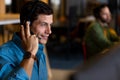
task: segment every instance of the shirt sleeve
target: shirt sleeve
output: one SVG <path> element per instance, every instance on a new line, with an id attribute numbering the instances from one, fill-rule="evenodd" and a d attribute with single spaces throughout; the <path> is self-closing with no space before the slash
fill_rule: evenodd
<path id="1" fill-rule="evenodd" d="M 91 29 L 90 33 L 88 33 L 93 35 L 91 36 L 93 40 L 96 44 L 97 45 L 101 48 L 108 47 L 110 47 L 112 44 L 112 42 L 104 35 L 103 30 L 98 26 L 100 25 L 94 25 Z M 102 44 L 101 45 L 101 43 L 102 43 Z"/>
<path id="2" fill-rule="evenodd" d="M 22 67 L 18 66 L 14 66 L 14 65 L 15 64 L 11 63 L 2 57 L 0 55 L 0 80 L 29 80 L 29 78 L 25 71 Z"/>
<path id="3" fill-rule="evenodd" d="M 109 34 L 111 41 L 116 42 L 120 41 L 120 37 L 118 36 L 116 32 L 113 28 L 109 28 L 108 31 L 109 29 Z"/>

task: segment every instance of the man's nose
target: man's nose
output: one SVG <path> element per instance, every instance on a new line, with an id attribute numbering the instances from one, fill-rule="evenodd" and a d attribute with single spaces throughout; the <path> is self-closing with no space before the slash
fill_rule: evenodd
<path id="1" fill-rule="evenodd" d="M 46 31 L 49 35 L 50 34 L 52 33 L 51 28 L 51 26 L 48 26 Z"/>

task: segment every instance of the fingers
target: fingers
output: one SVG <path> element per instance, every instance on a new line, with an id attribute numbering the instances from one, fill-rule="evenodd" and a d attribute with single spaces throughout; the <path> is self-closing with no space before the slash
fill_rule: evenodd
<path id="1" fill-rule="evenodd" d="M 31 37 L 30 30 L 30 22 L 28 21 L 26 23 L 26 27 L 25 32 L 27 39 L 30 35 Z"/>
<path id="2" fill-rule="evenodd" d="M 26 37 L 25 39 L 25 34 L 24 27 L 25 26 L 21 25 L 21 32 L 20 30 L 22 39 L 23 40 L 25 41 Z"/>
<path id="3" fill-rule="evenodd" d="M 28 20 L 26 23 L 26 27 L 25 29 L 23 25 L 21 25 L 21 36 L 24 41 L 31 36 L 30 31 L 30 25 L 29 27 L 30 23 Z"/>

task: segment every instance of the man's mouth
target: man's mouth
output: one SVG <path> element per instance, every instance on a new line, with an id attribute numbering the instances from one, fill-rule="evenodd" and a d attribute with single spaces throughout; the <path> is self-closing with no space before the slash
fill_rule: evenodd
<path id="1" fill-rule="evenodd" d="M 39 40 L 41 40 L 41 37 L 38 37 Z"/>
<path id="2" fill-rule="evenodd" d="M 42 39 L 47 40 L 48 38 L 48 36 L 37 36 L 40 41 Z"/>
<path id="3" fill-rule="evenodd" d="M 48 39 L 48 36 L 43 36 L 42 38 L 46 40 Z"/>
<path id="4" fill-rule="evenodd" d="M 41 36 L 40 38 L 37 34 L 36 36 L 40 41 L 41 38 Z"/>

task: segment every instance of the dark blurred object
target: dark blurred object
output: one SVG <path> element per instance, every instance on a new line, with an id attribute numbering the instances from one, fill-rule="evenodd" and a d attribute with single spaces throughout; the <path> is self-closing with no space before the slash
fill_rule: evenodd
<path id="1" fill-rule="evenodd" d="M 116 10 L 118 9 L 116 8 L 120 8 L 120 0 L 108 0 L 109 7 L 112 13 Z"/>
<path id="2" fill-rule="evenodd" d="M 20 4 L 21 0 L 12 0 L 12 3 L 11 8 L 13 13 L 19 13 L 20 12 L 21 2 Z"/>
<path id="3" fill-rule="evenodd" d="M 83 18 L 82 19 L 81 17 L 77 23 L 77 25 L 73 31 L 71 33 L 71 37 L 76 38 L 84 39 L 83 38 L 86 32 L 87 27 L 89 26 L 92 21 L 94 21 L 94 17 L 92 16 L 88 16 Z"/>
<path id="4" fill-rule="evenodd" d="M 87 29 L 88 27 L 91 23 L 91 22 L 95 20 L 93 16 L 86 16 L 88 17 L 81 18 L 78 22 L 77 28 L 76 26 L 75 28 L 71 33 L 71 37 L 74 38 L 75 41 L 81 45 L 78 45 L 82 47 L 82 49 L 84 60 L 85 63 L 86 59 L 86 53 L 87 55 L 86 50 L 86 45 L 84 41 L 84 37 Z M 78 39 L 79 39 L 79 40 L 78 41 Z"/>
<path id="5" fill-rule="evenodd" d="M 31 1 L 29 0 L 12 0 L 12 6 L 11 4 L 12 13 L 19 13 L 22 6 L 28 1 Z"/>
<path id="6" fill-rule="evenodd" d="M 93 13 L 93 9 L 100 4 L 99 2 L 95 1 L 88 1 L 86 7 L 86 13 L 85 11 L 86 16 L 94 14 Z"/>
<path id="7" fill-rule="evenodd" d="M 120 0 L 107 0 L 109 1 L 108 5 L 109 3 L 109 7 L 112 14 L 114 14 L 114 16 L 113 16 L 115 19 L 115 27 L 114 27 L 118 35 L 120 35 L 120 27 L 117 26 L 119 26 L 118 21 L 118 19 L 120 11 Z"/>
<path id="8" fill-rule="evenodd" d="M 117 29 L 118 27 L 117 31 L 119 36 L 120 36 L 120 13 L 116 16 L 118 16 L 117 19 L 116 23 L 117 25 Z"/>
<path id="9" fill-rule="evenodd" d="M 69 10 L 69 23 L 70 31 L 72 31 L 77 25 L 78 20 L 77 11 L 77 6 L 71 6 Z"/>
<path id="10" fill-rule="evenodd" d="M 95 56 L 88 60 L 88 62 L 85 62 L 87 63 L 83 65 L 79 67 L 79 68 L 76 73 L 69 77 L 72 78 L 69 80 L 120 80 L 120 63 L 119 65 L 120 61 L 120 57 L 119 59 L 120 53 L 120 49 L 119 51 L 120 47 L 120 43 L 118 44 L 117 44 L 114 46 L 108 49 L 107 49 L 103 52 Z"/>

